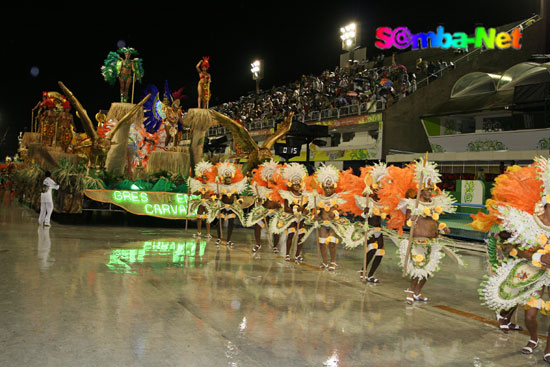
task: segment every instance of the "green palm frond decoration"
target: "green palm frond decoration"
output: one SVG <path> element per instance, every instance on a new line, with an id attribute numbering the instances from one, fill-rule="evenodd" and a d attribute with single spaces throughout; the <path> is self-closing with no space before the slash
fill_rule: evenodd
<path id="1" fill-rule="evenodd" d="M 85 181 L 86 189 L 105 189 L 105 185 L 103 181 L 99 178 L 94 177 L 90 176 L 86 176 Z"/>
<path id="2" fill-rule="evenodd" d="M 39 165 L 33 164 L 23 165 L 15 169 L 13 173 L 13 180 L 21 185 L 26 185 L 31 184 L 29 185 L 40 183 L 43 181 L 45 172 Z"/>
<path id="3" fill-rule="evenodd" d="M 61 159 L 59 165 L 52 173 L 52 175 L 61 188 L 72 193 L 82 193 L 91 185 L 97 185 L 96 179 L 88 175 L 86 171 L 86 167 L 82 164 L 74 164 L 67 160 Z"/>

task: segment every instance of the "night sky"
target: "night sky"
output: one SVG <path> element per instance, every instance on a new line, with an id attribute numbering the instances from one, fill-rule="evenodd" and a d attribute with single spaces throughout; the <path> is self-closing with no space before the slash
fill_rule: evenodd
<path id="1" fill-rule="evenodd" d="M 374 33 L 378 26 L 407 26 L 414 32 L 431 31 L 442 23 L 448 32 L 472 32 L 477 22 L 491 27 L 526 18 L 539 10 L 539 0 L 468 1 L 407 1 L 405 6 L 401 1 L 244 1 L 208 2 L 171 2 L 155 1 L 137 10 L 138 1 L 88 2 L 41 2 L 36 5 L 29 3 L 17 9 L 2 9 L 1 31 L 3 60 L 0 107 L 0 141 L 8 130 L 5 142 L 0 148 L 0 162 L 8 154 L 15 154 L 18 132 L 30 130 L 31 110 L 41 98 L 42 91 L 59 91 L 57 80 L 63 81 L 82 103 L 92 118 L 99 109 L 108 109 L 111 103 L 118 101 L 118 87 L 106 85 L 99 70 L 109 51 L 116 51 L 119 40 L 137 49 L 143 59 L 145 74 L 142 84 L 136 84 L 136 99 L 142 98 L 144 86 L 155 84 L 161 89 L 167 79 L 173 92 L 183 86 L 188 96 L 183 107 L 196 107 L 198 77 L 194 67 L 203 56 L 210 56 L 213 98 L 210 106 L 237 99 L 256 88 L 250 72 L 250 61 L 261 57 L 265 64 L 265 74 L 261 86 L 265 89 L 297 80 L 302 74 L 316 74 L 338 65 L 341 51 L 339 28 L 350 21 L 361 23 L 362 45 L 367 47 L 368 58 L 381 53 L 374 46 Z M 30 75 L 32 67 L 39 71 L 37 76 Z M 77 129 L 82 130 L 79 120 L 75 117 Z"/>

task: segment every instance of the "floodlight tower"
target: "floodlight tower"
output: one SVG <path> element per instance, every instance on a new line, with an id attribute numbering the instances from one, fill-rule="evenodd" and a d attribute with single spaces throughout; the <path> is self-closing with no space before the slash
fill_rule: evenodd
<path id="1" fill-rule="evenodd" d="M 255 60 L 251 65 L 251 69 L 252 77 L 256 82 L 256 93 L 259 94 L 259 90 L 260 82 L 263 78 L 263 71 L 264 69 L 262 60 Z"/>
<path id="2" fill-rule="evenodd" d="M 358 48 L 360 43 L 359 36 L 359 28 L 357 22 L 352 22 L 340 28 L 340 37 L 342 41 L 342 50 L 349 52 L 350 58 L 350 63 L 353 63 L 354 59 L 354 50 Z"/>

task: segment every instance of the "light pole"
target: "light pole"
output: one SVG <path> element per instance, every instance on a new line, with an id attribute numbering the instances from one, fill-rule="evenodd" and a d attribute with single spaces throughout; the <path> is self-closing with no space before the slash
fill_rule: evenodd
<path id="1" fill-rule="evenodd" d="M 259 90 L 260 82 L 263 78 L 263 62 L 260 60 L 255 60 L 251 65 L 251 69 L 252 77 L 256 82 L 256 93 L 259 94 Z"/>
<path id="2" fill-rule="evenodd" d="M 342 49 L 349 52 L 350 59 L 350 63 L 353 63 L 354 59 L 354 50 L 358 47 L 359 41 L 358 23 L 352 22 L 340 28 L 340 37 L 342 41 Z"/>

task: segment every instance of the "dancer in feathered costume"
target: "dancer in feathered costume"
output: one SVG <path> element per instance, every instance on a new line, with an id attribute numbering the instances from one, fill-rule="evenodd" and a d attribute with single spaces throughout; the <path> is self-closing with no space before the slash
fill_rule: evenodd
<path id="1" fill-rule="evenodd" d="M 206 232 L 207 230 L 206 238 L 208 239 L 212 238 L 210 231 L 210 223 L 214 220 L 212 208 L 211 199 L 214 194 L 212 188 L 208 185 L 209 181 L 209 175 L 212 180 L 212 175 L 208 173 L 213 170 L 213 166 L 210 162 L 202 161 L 195 165 L 195 178 L 191 178 L 189 181 L 190 192 L 194 195 L 200 195 L 200 199 L 191 201 L 189 208 L 190 212 L 197 210 L 197 232 L 193 237 L 201 237 L 202 221 L 206 221 Z"/>
<path id="2" fill-rule="evenodd" d="M 196 69 L 199 75 L 199 81 L 197 89 L 198 91 L 198 108 L 209 109 L 209 102 L 211 98 L 210 83 L 211 85 L 211 75 L 207 72 L 210 66 L 209 61 L 209 57 L 202 57 L 204 58 L 197 63 Z"/>
<path id="3" fill-rule="evenodd" d="M 488 214 L 479 213 L 472 216 L 475 221 L 471 224 L 475 229 L 497 233 L 498 244 L 490 244 L 490 257 L 496 267 L 495 273 L 481 286 L 480 293 L 483 301 L 489 308 L 498 312 L 499 324 L 507 324 L 509 329 L 518 329 L 508 321 L 517 306 L 522 304 L 526 307 L 525 322 L 531 338 L 522 350 L 523 354 L 532 354 L 539 342 L 538 338 L 536 317 L 539 309 L 547 315 L 550 310 L 550 302 L 545 302 L 542 298 L 544 287 L 550 285 L 550 242 L 550 165 L 548 159 L 540 157 L 535 159 L 535 163 L 527 167 L 512 166 L 503 174 L 497 177 L 491 193 L 493 197 L 486 202 Z M 550 362 L 550 343 L 547 342 L 544 358 L 545 362 Z M 498 249 L 503 253 L 502 261 L 498 262 Z"/>
<path id="4" fill-rule="evenodd" d="M 322 165 L 315 172 L 310 184 L 311 188 L 308 192 L 309 210 L 312 211 L 312 220 L 315 228 L 319 228 L 318 242 L 322 258 L 321 268 L 331 271 L 335 271 L 337 264 L 335 263 L 336 253 L 336 246 L 345 236 L 347 230 L 351 224 L 349 221 L 340 216 L 345 212 L 349 212 L 353 210 L 349 207 L 353 205 L 353 194 L 342 185 L 340 186 L 341 176 L 351 174 L 351 170 L 345 173 L 341 172 L 335 167 L 331 165 Z"/>
<path id="5" fill-rule="evenodd" d="M 164 129 L 165 140 L 163 146 L 178 146 L 183 128 L 182 124 L 183 120 L 181 104 L 181 99 L 186 97 L 182 94 L 183 88 L 173 93 L 169 87 L 168 81 L 165 81 L 164 90 L 164 95 L 161 97 L 159 89 L 154 85 L 149 85 L 144 92 L 151 95 L 144 105 L 144 114 L 145 120 L 143 125 L 148 134 L 154 134 Z"/>
<path id="6" fill-rule="evenodd" d="M 128 47 L 124 47 L 114 52 L 110 52 L 104 62 L 104 64 L 101 68 L 102 75 L 103 75 L 106 82 L 113 86 L 118 78 L 120 89 L 121 102 L 129 102 L 129 90 L 133 80 L 141 81 L 144 73 L 142 63 L 142 59 L 136 57 L 131 59 L 132 56 L 137 56 L 138 52 L 134 48 Z M 118 56 L 123 54 L 124 58 Z"/>
<path id="7" fill-rule="evenodd" d="M 363 262 L 363 266 L 360 271 L 360 279 L 368 282 L 379 283 L 378 279 L 374 277 L 374 274 L 380 264 L 385 253 L 382 231 L 382 221 L 386 218 L 387 214 L 383 205 L 379 203 L 377 193 L 382 179 L 387 173 L 387 167 L 384 163 L 374 164 L 374 166 L 361 167 L 361 175 L 356 181 L 353 186 L 354 190 L 359 191 L 354 196 L 355 207 L 353 213 L 355 215 L 363 218 L 364 222 L 358 221 L 351 225 L 346 232 L 345 242 L 346 248 L 354 248 L 362 244 L 366 246 Z M 372 265 L 367 275 L 365 269 L 372 260 Z"/>
<path id="8" fill-rule="evenodd" d="M 305 180 L 308 174 L 306 167 L 298 163 L 290 163 L 281 169 L 282 180 L 277 180 L 277 187 L 273 190 L 278 193 L 278 197 L 272 197 L 275 201 L 279 201 L 283 209 L 276 212 L 270 223 L 270 232 L 275 235 L 279 235 L 285 232 L 287 236 L 285 261 L 291 261 L 290 252 L 293 245 L 296 245 L 295 260 L 302 263 L 304 259 L 301 253 L 304 237 L 307 231 L 305 225 L 307 198 L 303 193 L 305 185 Z"/>
<path id="9" fill-rule="evenodd" d="M 378 191 L 380 203 L 389 208 L 390 219 L 387 224 L 389 228 L 396 229 L 401 235 L 403 224 L 407 223 L 413 235 L 411 244 L 409 247 L 409 239 L 396 239 L 392 237 L 399 249 L 401 266 L 406 267 L 406 274 L 412 278 L 409 288 L 405 292 L 407 293 L 406 300 L 408 304 L 412 304 L 416 301 L 428 302 L 428 298 L 422 296 L 421 291 L 427 279 L 439 270 L 439 263 L 444 255 L 443 250 L 451 255 L 461 263 L 452 250 L 446 248 L 439 236 L 439 232 L 446 234 L 450 233 L 449 228 L 443 223 L 439 223 L 439 215 L 445 212 L 451 213 L 456 210 L 453 206 L 454 200 L 447 192 L 439 190 L 436 185 L 440 180 L 436 164 L 421 159 L 404 168 L 388 167 L 388 173 L 382 180 L 382 186 Z"/>
<path id="10" fill-rule="evenodd" d="M 281 179 L 280 170 L 283 167 L 273 160 L 271 160 L 262 164 L 257 168 L 252 171 L 253 176 L 250 184 L 255 198 L 255 205 L 248 216 L 245 225 L 248 227 L 254 226 L 255 238 L 256 243 L 251 253 L 256 253 L 261 247 L 261 230 L 265 228 L 274 253 L 279 253 L 278 244 L 280 235 L 277 234 L 271 239 L 272 234 L 270 233 L 269 224 L 275 213 L 281 206 L 278 201 L 273 200 L 272 196 L 277 194 L 277 191 L 272 190 L 276 187 L 276 181 Z"/>
<path id="11" fill-rule="evenodd" d="M 221 221 L 225 219 L 228 223 L 227 242 L 227 247 L 233 247 L 234 243 L 230 241 L 234 225 L 234 219 L 238 218 L 241 223 L 245 223 L 243 208 L 239 205 L 243 202 L 238 196 L 247 189 L 247 181 L 242 172 L 236 165 L 230 162 L 225 161 L 216 164 L 212 172 L 216 174 L 214 180 L 209 180 L 209 187 L 215 194 L 215 196 L 218 200 L 214 209 L 215 217 L 218 217 L 220 223 L 218 227 L 218 236 L 217 245 L 221 244 L 222 238 L 221 227 Z"/>

